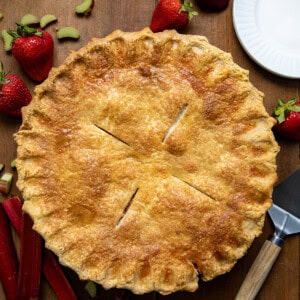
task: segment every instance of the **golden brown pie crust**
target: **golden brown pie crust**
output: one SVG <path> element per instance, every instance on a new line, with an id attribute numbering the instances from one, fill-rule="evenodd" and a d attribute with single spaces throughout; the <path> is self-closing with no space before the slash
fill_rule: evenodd
<path id="1" fill-rule="evenodd" d="M 154 291 L 166 294 L 180 290 L 195 291 L 198 286 L 198 274 L 205 281 L 230 270 L 239 258 L 243 256 L 255 237 L 261 233 L 266 210 L 270 207 L 272 188 L 277 178 L 275 160 L 278 149 L 271 130 L 274 122 L 263 107 L 263 94 L 250 84 L 247 71 L 233 63 L 231 55 L 209 44 L 205 37 L 179 34 L 174 30 L 155 34 L 146 29 L 139 32 L 129 33 L 117 31 L 104 38 L 95 38 L 78 52 L 72 52 L 62 66 L 52 70 L 47 80 L 36 88 L 33 102 L 23 110 L 23 123 L 16 137 L 18 148 L 17 166 L 19 174 L 18 186 L 25 200 L 24 209 L 34 219 L 34 228 L 44 237 L 47 247 L 57 254 L 61 263 L 74 269 L 82 279 L 90 279 L 108 288 L 127 288 L 138 294 Z"/>

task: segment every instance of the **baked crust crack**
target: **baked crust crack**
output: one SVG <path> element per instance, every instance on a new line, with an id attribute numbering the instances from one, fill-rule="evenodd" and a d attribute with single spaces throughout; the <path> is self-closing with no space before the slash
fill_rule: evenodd
<path id="1" fill-rule="evenodd" d="M 183 105 L 173 122 L 167 130 L 164 135 L 162 141 L 162 143 L 165 143 L 167 139 L 176 128 L 179 122 L 181 121 L 185 114 L 188 108 L 188 104 L 184 104 L 186 105 Z"/>
<path id="2" fill-rule="evenodd" d="M 171 176 L 179 180 L 190 187 L 196 190 L 202 194 L 208 197 L 212 200 L 217 202 L 221 202 L 220 201 L 213 197 L 205 191 L 197 186 L 194 185 L 185 180 L 182 179 L 174 175 Z"/>
<path id="3" fill-rule="evenodd" d="M 121 223 L 125 217 L 133 202 L 133 201 L 137 194 L 139 190 L 139 188 L 137 188 L 130 198 L 122 213 L 122 214 L 118 221 L 116 225 L 116 227 L 120 226 Z"/>
<path id="4" fill-rule="evenodd" d="M 96 124 L 95 125 L 96 127 L 104 132 L 117 140 L 122 143 L 130 147 L 130 145 L 126 142 L 120 138 L 110 132 L 102 127 Z"/>

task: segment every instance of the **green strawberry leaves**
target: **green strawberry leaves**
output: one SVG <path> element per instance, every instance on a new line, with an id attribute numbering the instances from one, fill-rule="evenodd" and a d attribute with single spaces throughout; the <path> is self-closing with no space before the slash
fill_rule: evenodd
<path id="1" fill-rule="evenodd" d="M 180 11 L 179 9 L 179 13 L 184 12 L 185 12 L 189 15 L 188 16 L 189 21 L 191 21 L 194 16 L 198 15 L 198 12 L 192 10 L 193 8 L 193 4 L 190 2 L 181 1 L 182 5 Z"/>
<path id="2" fill-rule="evenodd" d="M 3 65 L 0 61 L 0 88 L 4 83 L 5 85 L 8 81 L 7 77 L 6 79 L 7 72 L 6 74 L 3 69 Z"/>
<path id="3" fill-rule="evenodd" d="M 285 103 L 282 99 L 278 99 L 278 101 L 277 105 L 274 110 L 274 112 L 275 116 L 279 123 L 280 124 L 284 122 L 287 115 L 292 112 L 300 112 L 300 105 L 297 105 L 296 102 L 297 102 L 296 98 L 293 98 L 286 102 Z"/>
<path id="4" fill-rule="evenodd" d="M 7 30 L 8 34 L 12 36 L 14 40 L 18 38 L 19 37 L 30 36 L 35 35 L 41 37 L 42 37 L 42 32 L 39 31 L 35 28 L 30 27 L 26 25 L 20 23 L 16 23 L 17 26 L 17 30 Z"/>

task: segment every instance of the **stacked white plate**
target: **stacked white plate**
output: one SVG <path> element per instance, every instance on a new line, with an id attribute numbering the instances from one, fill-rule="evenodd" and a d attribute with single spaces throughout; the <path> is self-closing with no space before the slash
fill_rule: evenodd
<path id="1" fill-rule="evenodd" d="M 233 5 L 233 17 L 234 27 L 238 38 L 243 48 L 254 61 L 266 69 L 273 73 L 284 77 L 293 78 L 300 78 L 300 0 L 234 0 Z"/>

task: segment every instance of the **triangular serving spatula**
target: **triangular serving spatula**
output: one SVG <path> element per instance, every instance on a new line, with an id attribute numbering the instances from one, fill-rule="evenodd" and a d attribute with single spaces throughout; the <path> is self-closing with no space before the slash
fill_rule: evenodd
<path id="1" fill-rule="evenodd" d="M 275 227 L 275 233 L 265 242 L 260 251 L 248 273 L 235 299 L 236 300 L 250 300 L 254 299 L 268 275 L 281 250 L 285 237 L 294 234 L 300 233 L 300 169 L 299 169 L 281 183 L 275 187 L 272 196 L 274 204 L 268 211 Z"/>

